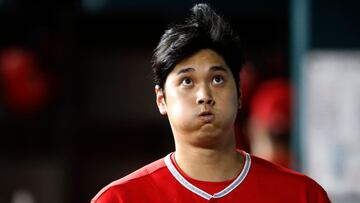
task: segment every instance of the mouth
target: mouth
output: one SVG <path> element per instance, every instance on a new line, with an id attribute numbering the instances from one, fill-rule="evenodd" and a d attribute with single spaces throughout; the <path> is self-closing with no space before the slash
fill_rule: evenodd
<path id="1" fill-rule="evenodd" d="M 198 115 L 200 119 L 207 123 L 212 121 L 213 119 L 214 121 L 215 116 L 212 112 L 208 111 L 204 111 L 199 114 Z"/>

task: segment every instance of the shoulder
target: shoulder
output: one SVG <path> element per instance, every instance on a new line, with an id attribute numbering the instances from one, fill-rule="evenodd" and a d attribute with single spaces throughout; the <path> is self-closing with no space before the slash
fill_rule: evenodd
<path id="1" fill-rule="evenodd" d="M 145 184 L 147 184 L 152 180 L 152 176 L 156 176 L 157 173 L 161 173 L 162 170 L 166 170 L 166 166 L 163 158 L 162 158 L 147 165 L 139 169 L 124 177 L 114 181 L 102 188 L 91 201 L 93 203 L 114 202 L 122 202 L 121 199 L 122 194 L 127 190 L 135 189 L 141 187 Z"/>
<path id="2" fill-rule="evenodd" d="M 249 155 L 251 156 L 251 169 L 259 175 L 265 175 L 282 176 L 292 178 L 298 178 L 303 179 L 301 178 L 306 178 L 306 176 L 300 173 L 296 172 L 292 170 L 279 165 L 266 160 L 253 155 Z"/>
<path id="3" fill-rule="evenodd" d="M 255 156 L 251 155 L 251 168 L 252 172 L 256 174 L 256 176 L 264 178 L 275 179 L 279 181 L 302 182 L 308 184 L 310 184 L 317 183 L 309 177 L 303 174 L 284 167 Z"/>
<path id="4" fill-rule="evenodd" d="M 276 188 L 282 188 L 287 190 L 285 191 L 295 191 L 304 194 L 309 198 L 323 199 L 325 201 L 318 201 L 321 202 L 328 202 L 328 197 L 325 191 L 321 185 L 311 178 L 305 175 L 286 168 L 276 164 L 270 162 L 255 156 L 251 155 L 251 167 L 250 172 L 255 179 L 261 180 L 262 184 L 268 185 L 269 187 Z"/>

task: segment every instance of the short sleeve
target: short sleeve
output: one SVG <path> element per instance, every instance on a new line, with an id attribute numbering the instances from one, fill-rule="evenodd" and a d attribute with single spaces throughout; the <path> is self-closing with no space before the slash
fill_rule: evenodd
<path id="1" fill-rule="evenodd" d="M 115 190 L 114 188 L 110 187 L 103 191 L 100 191 L 91 201 L 91 203 L 124 203 L 119 192 L 120 191 Z"/>
<path id="2" fill-rule="evenodd" d="M 323 188 L 323 187 L 313 180 L 311 179 L 309 179 L 308 189 L 307 189 L 308 194 L 308 198 L 307 198 L 309 203 L 331 203 L 331 202 L 326 191 Z"/>

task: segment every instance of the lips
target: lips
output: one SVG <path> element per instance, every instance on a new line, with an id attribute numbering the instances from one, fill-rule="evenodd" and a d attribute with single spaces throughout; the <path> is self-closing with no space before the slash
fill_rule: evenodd
<path id="1" fill-rule="evenodd" d="M 198 113 L 199 118 L 205 122 L 212 122 L 210 121 L 214 120 L 215 116 L 212 112 L 208 111 L 202 111 L 199 115 Z"/>
<path id="2" fill-rule="evenodd" d="M 214 114 L 209 111 L 204 111 L 200 113 L 199 116 L 205 116 L 212 115 Z"/>

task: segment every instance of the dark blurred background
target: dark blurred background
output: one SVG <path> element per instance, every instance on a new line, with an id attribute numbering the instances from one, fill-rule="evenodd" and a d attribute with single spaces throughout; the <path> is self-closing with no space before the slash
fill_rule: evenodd
<path id="1" fill-rule="evenodd" d="M 119 1 L 111 0 L 37 1 L 13 0 L 0 0 L 0 60 L 2 64 L 0 86 L 0 202 L 21 203 L 32 203 L 89 202 L 99 189 L 111 181 L 123 176 L 145 164 L 162 157 L 174 149 L 171 130 L 165 117 L 160 116 L 156 107 L 151 72 L 151 55 L 163 32 L 170 23 L 182 22 L 196 1 L 133 0 Z M 247 60 L 244 89 L 246 101 L 238 119 L 238 145 L 244 149 L 249 150 L 249 144 L 244 131 L 250 111 L 248 106 L 254 90 L 261 82 L 274 78 L 291 79 L 291 7 L 295 2 L 284 0 L 271 1 L 263 0 L 241 1 L 221 0 L 223 1 L 201 1 L 208 2 L 235 27 L 242 39 Z M 355 47 L 360 45 L 359 28 L 344 33 L 341 40 L 332 40 L 340 34 L 331 28 L 334 22 L 330 23 L 322 17 L 314 18 L 312 26 L 317 31 L 310 46 L 327 47 Z M 339 16 L 346 13 L 335 7 L 345 5 L 321 0 L 313 0 L 311 6 L 326 15 L 329 8 L 340 12 Z M 353 25 L 344 25 L 341 20 L 337 23 L 347 29 Z M 353 8 L 348 5 L 345 9 Z"/>

